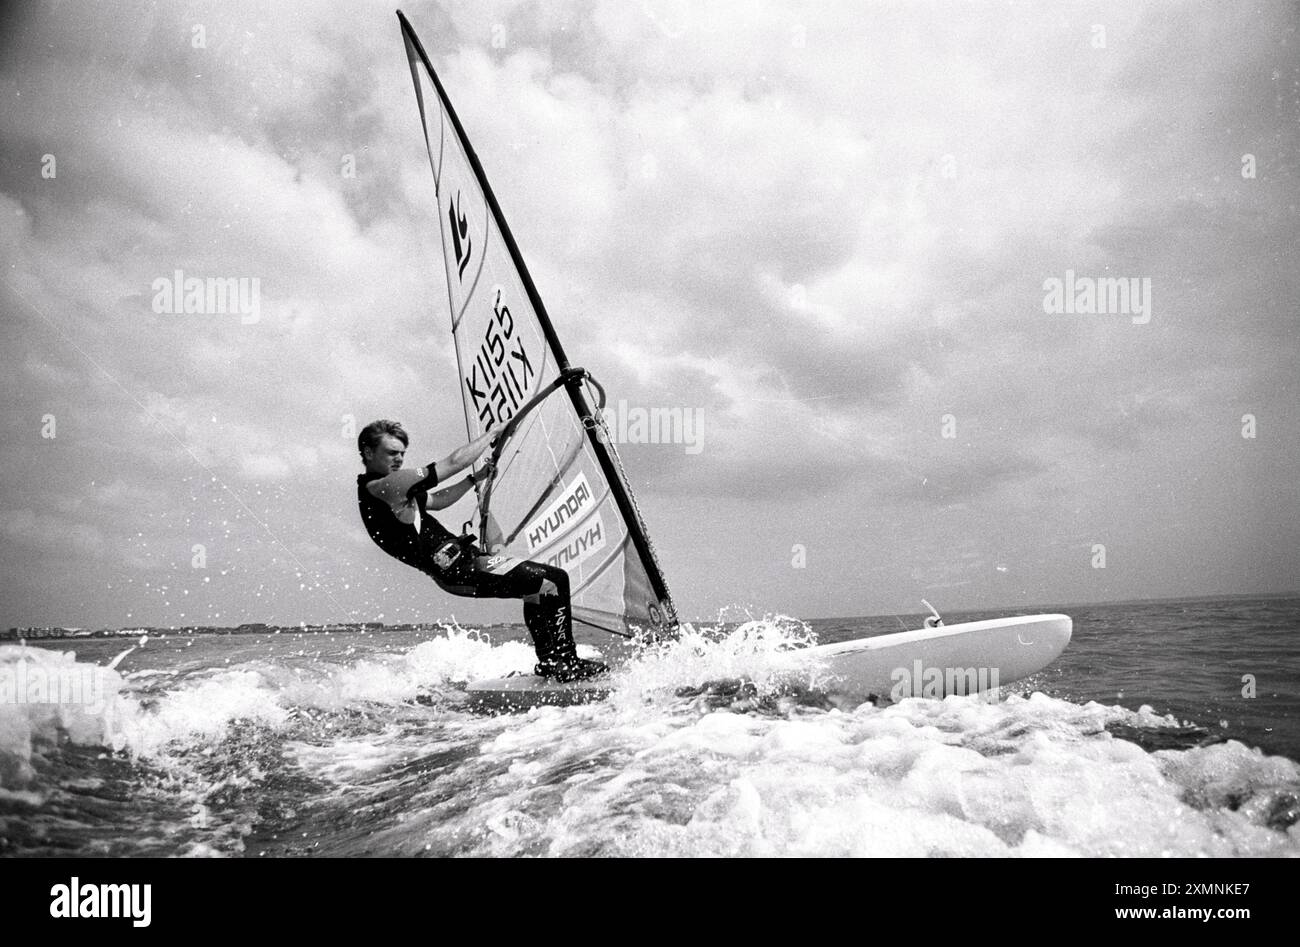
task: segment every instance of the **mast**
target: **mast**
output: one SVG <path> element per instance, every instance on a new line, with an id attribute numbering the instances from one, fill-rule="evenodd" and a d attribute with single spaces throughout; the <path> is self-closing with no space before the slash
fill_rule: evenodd
<path id="1" fill-rule="evenodd" d="M 416 33 L 402 11 L 398 9 L 397 14 L 404 34 L 418 54 L 438 94 L 463 148 L 548 343 L 554 353 L 561 373 L 567 372 L 571 367 L 542 300 L 479 160 L 440 80 Z M 593 414 L 581 389 L 581 378 L 575 377 L 564 386 L 579 417 L 598 463 L 609 485 L 617 507 L 627 526 L 629 536 L 643 564 L 653 592 L 667 611 L 666 624 L 677 624 L 675 608 L 639 515 L 620 470 L 607 445 L 597 437 Z"/>

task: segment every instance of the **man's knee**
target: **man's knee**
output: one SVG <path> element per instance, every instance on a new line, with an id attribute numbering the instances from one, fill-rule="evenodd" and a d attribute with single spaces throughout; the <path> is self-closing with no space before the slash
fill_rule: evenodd
<path id="1" fill-rule="evenodd" d="M 568 573 L 564 569 L 550 565 L 544 565 L 545 578 L 555 589 L 555 594 L 568 598 L 570 589 L 570 581 Z"/>
<path id="2" fill-rule="evenodd" d="M 526 603 L 544 603 L 567 602 L 570 592 L 570 584 L 567 572 L 557 567 L 537 562 L 527 562 L 529 576 L 535 577 L 535 584 L 531 591 L 521 596 Z"/>

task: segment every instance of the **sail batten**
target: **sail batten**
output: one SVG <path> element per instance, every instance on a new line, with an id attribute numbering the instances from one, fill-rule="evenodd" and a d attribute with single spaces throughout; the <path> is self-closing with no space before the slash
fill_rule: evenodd
<path id="1" fill-rule="evenodd" d="M 592 381 L 584 370 L 572 368 L 475 153 L 437 75 L 407 19 L 399 13 L 437 195 L 448 308 L 467 430 L 471 438 L 491 429 L 500 431 L 495 472 L 480 494 L 480 536 L 483 544 L 498 543 L 492 551 L 547 562 L 570 574 L 574 619 L 616 634 L 671 628 L 677 623 L 674 607 L 619 459 L 600 413 L 592 408 L 582 383 Z M 603 407 L 604 392 L 592 382 Z M 431 125 L 438 125 L 436 151 Z M 496 524 L 511 527 L 504 536 Z"/>

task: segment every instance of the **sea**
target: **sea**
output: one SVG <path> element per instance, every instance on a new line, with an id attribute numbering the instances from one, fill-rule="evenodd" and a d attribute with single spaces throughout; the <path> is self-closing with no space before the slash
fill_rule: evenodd
<path id="1" fill-rule="evenodd" d="M 0 784 L 0 856 L 1111 856 L 1295 856 L 1300 844 L 1300 598 L 1234 598 L 1038 608 L 1072 615 L 1075 636 L 1064 654 L 1042 673 L 989 694 L 847 705 L 789 655 L 799 647 L 918 627 L 918 615 L 812 620 L 770 615 L 694 625 L 681 638 L 652 646 L 616 670 L 607 700 L 494 715 L 473 708 L 465 683 L 532 667 L 523 627 L 446 626 L 430 630 L 65 640 L 0 646 Z M 945 614 L 947 624 L 1014 613 Z"/>

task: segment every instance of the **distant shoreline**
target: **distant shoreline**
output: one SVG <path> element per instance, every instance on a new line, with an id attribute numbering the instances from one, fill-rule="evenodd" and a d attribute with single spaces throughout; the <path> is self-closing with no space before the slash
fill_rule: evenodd
<path id="1" fill-rule="evenodd" d="M 302 625 L 284 626 L 256 623 L 250 623 L 234 627 L 202 626 L 158 627 L 140 627 L 125 629 L 105 629 L 91 630 L 76 628 L 50 627 L 11 628 L 0 632 L 0 643 L 24 641 L 123 639 L 142 637 L 159 638 L 171 636 L 226 636 L 296 634 L 354 634 L 370 632 L 390 632 L 437 631 L 444 627 L 442 623 L 434 622 L 387 624 L 378 622 L 317 625 Z M 482 626 L 482 630 L 505 626 L 494 624 Z"/>

